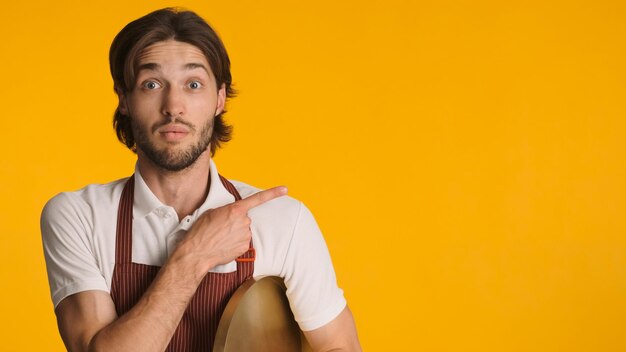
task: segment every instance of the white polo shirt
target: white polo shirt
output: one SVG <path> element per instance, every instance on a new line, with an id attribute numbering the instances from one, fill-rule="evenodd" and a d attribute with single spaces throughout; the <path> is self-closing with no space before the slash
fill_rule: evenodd
<path id="1" fill-rule="evenodd" d="M 302 330 L 308 331 L 322 326 L 334 319 L 346 305 L 342 290 L 338 288 L 332 263 L 322 235 L 310 211 L 301 202 L 285 195 L 250 210 L 251 228 L 256 257 L 253 277 L 276 276 L 283 277 L 287 288 L 287 296 L 296 320 Z M 86 290 L 99 290 L 110 292 L 112 275 L 115 263 L 115 243 L 118 206 L 126 179 L 102 185 L 94 184 L 77 191 L 60 193 L 47 203 L 41 216 L 41 227 L 45 256 L 52 299 L 55 307 L 67 296 Z M 192 214 L 179 221 L 174 208 L 163 204 L 150 190 L 136 167 L 133 212 L 133 262 L 157 266 L 163 266 L 181 238 L 204 211 L 234 202 L 234 198 L 222 185 L 215 165 L 211 159 L 210 169 L 211 179 L 210 190 L 204 203 Z M 244 199 L 260 190 L 240 182 L 231 181 Z M 235 261 L 210 269 L 215 272 L 229 272 L 237 270 Z"/>

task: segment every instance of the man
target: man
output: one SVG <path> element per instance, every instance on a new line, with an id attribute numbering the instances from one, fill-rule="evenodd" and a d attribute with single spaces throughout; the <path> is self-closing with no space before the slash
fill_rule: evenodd
<path id="1" fill-rule="evenodd" d="M 288 298 L 297 322 L 314 350 L 360 350 L 352 315 L 339 288 L 325 243 L 311 214 L 300 202 L 286 196 L 286 187 L 279 187 L 261 191 L 242 183 L 228 181 L 220 176 L 211 158 L 219 146 L 230 139 L 230 127 L 223 122 L 225 102 L 233 94 L 229 59 L 221 41 L 212 29 L 193 12 L 163 8 L 128 24 L 115 38 L 110 50 L 110 66 L 119 103 L 113 119 L 118 138 L 138 154 L 135 175 L 104 185 L 90 185 L 80 190 L 56 195 L 44 208 L 41 225 L 50 286 L 61 337 L 70 351 L 198 351 L 211 349 L 217 324 L 230 295 L 248 277 L 279 276 L 285 279 Z"/>

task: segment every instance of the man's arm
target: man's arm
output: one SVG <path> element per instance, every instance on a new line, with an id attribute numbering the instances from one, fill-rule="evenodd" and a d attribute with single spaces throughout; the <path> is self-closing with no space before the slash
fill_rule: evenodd
<path id="1" fill-rule="evenodd" d="M 59 331 L 68 351 L 88 351 L 90 341 L 95 334 L 117 318 L 116 311 L 111 297 L 107 292 L 92 290 L 90 291 L 84 291 L 70 296 L 64 299 L 60 302 L 55 310 Z"/>
<path id="2" fill-rule="evenodd" d="M 118 319 L 112 299 L 105 291 L 85 291 L 68 297 L 59 303 L 56 310 L 58 323 L 61 335 L 69 351 L 163 351 L 167 346 L 190 300 L 207 271 L 214 266 L 232 261 L 248 249 L 251 237 L 250 220 L 247 214 L 248 210 L 279 196 L 286 194 L 286 188 L 277 187 L 256 194 L 243 200 L 207 212 L 200 217 L 181 242 L 146 292 L 132 309 Z"/>
<path id="3" fill-rule="evenodd" d="M 134 307 L 118 319 L 113 301 L 108 293 L 101 291 L 87 291 L 78 293 L 63 300 L 57 307 L 56 312 L 60 333 L 69 351 L 163 351 L 167 346 L 191 298 L 195 292 L 202 278 L 197 269 L 193 268 L 192 262 L 185 263 L 181 258 L 173 258 L 161 270 L 150 287 Z"/>
<path id="4" fill-rule="evenodd" d="M 361 347 L 358 338 L 354 320 L 350 310 L 347 306 L 337 317 L 327 324 L 319 328 L 309 331 L 304 331 L 304 334 L 312 349 L 317 352 L 336 351 L 361 351 Z"/>
<path id="5" fill-rule="evenodd" d="M 285 278 L 286 292 L 295 319 L 314 351 L 361 351 L 354 320 L 348 307 L 342 291 L 337 285 L 337 280 L 329 251 L 321 231 L 312 213 L 304 204 L 300 203 L 297 217 L 291 235 L 290 241 L 281 270 L 280 276 Z"/>

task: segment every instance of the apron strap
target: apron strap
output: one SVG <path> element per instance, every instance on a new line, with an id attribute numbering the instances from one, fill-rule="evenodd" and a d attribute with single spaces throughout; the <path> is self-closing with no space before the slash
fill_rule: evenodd
<path id="1" fill-rule="evenodd" d="M 126 183 L 123 190 L 118 210 L 116 237 L 116 253 L 115 255 L 116 263 L 131 263 L 132 259 L 132 232 L 133 210 L 134 183 L 134 173 Z"/>
<path id="2" fill-rule="evenodd" d="M 229 193 L 230 193 L 234 196 L 236 201 L 238 201 L 242 199 L 242 197 L 241 196 L 232 183 L 225 178 L 223 176 L 219 175 L 220 180 Z"/>

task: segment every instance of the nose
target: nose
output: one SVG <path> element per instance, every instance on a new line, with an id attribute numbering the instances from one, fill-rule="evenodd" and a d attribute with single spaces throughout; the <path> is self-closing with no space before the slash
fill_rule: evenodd
<path id="1" fill-rule="evenodd" d="M 165 89 L 162 104 L 162 112 L 164 116 L 171 117 L 181 117 L 186 113 L 183 92 L 176 88 L 171 86 L 170 86 Z"/>

